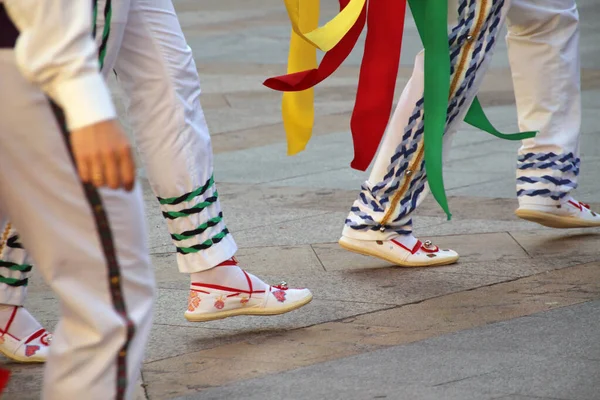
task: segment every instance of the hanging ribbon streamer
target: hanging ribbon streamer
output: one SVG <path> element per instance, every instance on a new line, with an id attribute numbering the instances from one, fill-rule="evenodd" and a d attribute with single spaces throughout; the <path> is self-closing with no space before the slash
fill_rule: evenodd
<path id="1" fill-rule="evenodd" d="M 394 93 L 399 64 L 405 16 L 406 1 L 396 0 L 377 0 L 368 2 L 367 25 L 368 27 L 363 58 L 361 65 L 356 99 L 351 121 L 351 128 L 354 145 L 354 158 L 351 164 L 352 168 L 364 170 L 368 167 L 376 152 L 384 133 L 392 110 Z"/>
<path id="2" fill-rule="evenodd" d="M 424 56 L 424 119 L 424 149 L 428 183 L 433 196 L 450 219 L 451 215 L 448 207 L 443 180 L 443 168 L 442 163 L 443 139 L 446 123 L 448 101 L 450 94 L 450 59 L 447 29 L 448 9 L 446 0 L 408 0 L 416 22 L 425 49 Z M 425 21 L 427 21 L 427 29 L 423 29 Z"/>
<path id="3" fill-rule="evenodd" d="M 314 122 L 314 94 L 312 88 L 332 74 L 341 64 L 352 50 L 365 25 L 365 13 L 368 6 L 367 21 L 368 29 L 358 86 L 356 101 L 351 120 L 351 126 L 355 156 L 351 164 L 352 168 L 365 170 L 371 162 L 381 141 L 390 116 L 401 49 L 406 0 L 340 0 L 340 13 L 323 27 L 318 28 L 319 0 L 284 0 L 292 26 L 287 75 L 267 79 L 264 83 L 267 87 L 284 92 L 282 105 L 284 126 L 288 140 L 288 154 L 295 154 L 303 150 L 310 139 Z M 408 0 L 425 50 L 424 111 L 428 119 L 424 126 L 424 148 L 428 182 L 434 198 L 450 218 L 443 180 L 442 158 L 443 138 L 446 123 L 450 86 L 450 64 L 447 31 L 447 0 Z M 510 140 L 519 140 L 534 137 L 537 132 L 527 132 L 516 134 L 504 134 L 495 129 L 486 116 L 476 97 L 465 117 L 466 122 L 499 138 Z M 327 52 L 318 68 L 316 68 L 316 48 Z"/>
<path id="4" fill-rule="evenodd" d="M 311 137 L 314 123 L 314 92 L 311 88 L 334 72 L 348 55 L 354 46 L 362 30 L 361 24 L 359 20 L 362 14 L 362 26 L 364 26 L 364 16 L 365 0 L 355 0 L 345 1 L 339 14 L 323 27 L 318 28 L 319 8 L 319 0 L 286 0 L 285 3 L 292 26 L 287 79 L 275 78 L 265 81 L 266 85 L 276 90 L 284 91 L 282 102 L 282 117 L 287 137 L 288 149 L 288 155 L 293 155 L 303 150 Z M 318 70 L 316 63 L 316 49 L 330 50 L 336 47 L 327 58 L 326 54 Z M 352 30 L 355 35 L 356 39 L 346 35 Z"/>
<path id="5" fill-rule="evenodd" d="M 302 91 L 313 87 L 324 80 L 337 70 L 343 61 L 348 57 L 355 45 L 365 25 L 366 19 L 366 8 L 363 1 L 362 11 L 353 26 L 349 30 L 348 32 L 330 51 L 326 52 L 318 68 L 275 77 L 265 80 L 264 85 L 274 90 L 288 92 Z M 340 0 L 340 11 L 344 10 L 347 6 L 350 0 Z"/>
<path id="6" fill-rule="evenodd" d="M 475 97 L 463 121 L 468 124 L 502 139 L 514 141 L 527 139 L 535 137 L 538 132 L 536 131 L 532 131 L 517 133 L 509 133 L 511 134 L 502 133 L 495 129 L 485 114 L 483 109 L 477 97 Z"/>
<path id="7" fill-rule="evenodd" d="M 319 6 L 318 2 L 315 9 L 308 7 L 309 2 L 302 0 L 284 0 L 285 5 L 292 25 L 292 29 L 296 34 L 315 47 L 323 51 L 327 52 L 337 45 L 340 41 L 356 23 L 365 6 L 366 0 L 354 0 L 346 1 L 339 14 L 321 28 L 312 28 L 309 26 L 301 26 L 304 18 L 310 21 L 315 11 L 318 16 Z"/>
<path id="8" fill-rule="evenodd" d="M 1 395 L 9 381 L 11 373 L 9 370 L 4 369 L 0 369 L 0 395 Z"/>
<path id="9" fill-rule="evenodd" d="M 429 186 L 432 194 L 447 216 L 451 218 L 444 187 L 443 176 L 443 137 L 445 130 L 450 87 L 450 60 L 447 35 L 447 0 L 408 0 L 417 28 L 425 49 L 424 56 L 424 114 L 428 118 L 424 124 L 424 133 L 425 161 Z M 466 122 L 499 138 L 510 140 L 520 140 L 536 136 L 536 132 L 527 132 L 516 134 L 502 134 L 491 125 L 482 108 L 476 96 L 465 118 Z"/>
<path id="10" fill-rule="evenodd" d="M 284 92 L 282 100 L 282 117 L 287 137 L 288 147 L 288 155 L 293 155 L 303 150 L 311 137 L 314 123 L 314 88 L 298 92 Z M 303 38 L 302 32 L 315 30 L 318 26 L 319 12 L 319 0 L 302 0 L 302 2 L 297 1 L 296 14 L 290 13 L 290 18 L 296 18 L 293 23 L 294 28 L 291 34 L 288 62 L 288 74 L 317 68 L 317 57 L 315 45 Z"/>

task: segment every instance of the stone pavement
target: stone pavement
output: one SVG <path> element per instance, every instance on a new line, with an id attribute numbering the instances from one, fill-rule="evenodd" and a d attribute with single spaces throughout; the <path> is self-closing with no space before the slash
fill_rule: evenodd
<path id="1" fill-rule="evenodd" d="M 294 399 L 349 400 L 379 399 L 478 400 L 484 399 L 521 400 L 599 399 L 600 347 L 597 333 L 600 328 L 600 301 L 595 301 L 569 308 L 563 308 L 413 343 L 369 352 L 331 362 L 320 363 L 290 371 L 204 391 L 200 394 L 182 397 L 178 399 L 235 399 L 258 400 Z"/>
<path id="2" fill-rule="evenodd" d="M 466 127 L 457 136 L 444 174 L 454 220 L 449 222 L 431 198 L 417 211 L 416 233 L 461 253 L 459 264 L 435 269 L 399 269 L 377 260 L 342 251 L 336 244 L 346 213 L 367 173 L 349 169 L 352 152 L 348 123 L 353 104 L 362 42 L 340 70 L 317 90 L 317 115 L 313 140 L 304 153 L 287 158 L 278 95 L 260 85 L 266 77 L 285 72 L 290 27 L 281 0 L 175 0 L 182 25 L 195 54 L 203 84 L 203 105 L 213 136 L 216 176 L 228 225 L 240 245 L 239 258 L 248 270 L 275 283 L 283 279 L 294 285 L 311 287 L 316 299 L 301 310 L 274 318 L 244 317 L 201 324 L 187 323 L 183 317 L 187 299 L 188 277 L 177 273 L 174 250 L 142 169 L 153 262 L 159 286 L 155 325 L 147 352 L 138 398 L 239 399 L 251 398 L 318 399 L 533 399 L 600 400 L 600 353 L 597 342 L 600 290 L 600 230 L 552 231 L 518 219 L 512 214 L 516 207 L 514 172 L 517 144 L 499 140 Z M 598 127 L 600 103 L 600 7 L 595 0 L 581 0 L 583 112 L 582 170 L 577 198 L 600 210 L 600 131 Z M 516 131 L 515 108 L 505 46 L 501 42 L 480 96 L 490 118 L 501 131 Z M 5 399 L 38 399 L 42 368 L 1 361 L 14 372 Z M 38 275 L 34 277 L 27 306 L 51 330 L 57 321 L 59 304 Z M 408 20 L 397 88 L 406 84 L 419 43 L 414 23 Z M 324 1 L 323 21 L 336 13 L 336 1 Z"/>

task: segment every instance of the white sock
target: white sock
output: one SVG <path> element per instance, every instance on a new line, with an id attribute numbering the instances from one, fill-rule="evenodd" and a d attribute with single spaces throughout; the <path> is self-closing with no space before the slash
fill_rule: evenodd
<path id="1" fill-rule="evenodd" d="M 399 235 L 392 238 L 392 240 L 396 240 L 395 241 L 400 243 L 405 247 L 412 250 L 418 241 L 418 240 L 414 235 L 410 234 L 406 234 L 404 235 Z"/>
<path id="2" fill-rule="evenodd" d="M 18 307 L 10 305 L 0 305 L 0 331 L 9 333 L 12 336 L 20 340 L 27 338 L 42 327 L 40 323 L 23 307 Z M 16 312 L 13 318 L 13 312 L 16 308 Z"/>
<path id="3" fill-rule="evenodd" d="M 267 284 L 259 278 L 242 270 L 237 264 L 234 258 L 207 270 L 191 274 L 191 282 L 195 283 L 210 284 L 245 290 L 249 290 L 249 285 L 248 280 L 249 278 L 252 286 L 252 291 L 258 291 L 267 290 L 270 285 Z"/>

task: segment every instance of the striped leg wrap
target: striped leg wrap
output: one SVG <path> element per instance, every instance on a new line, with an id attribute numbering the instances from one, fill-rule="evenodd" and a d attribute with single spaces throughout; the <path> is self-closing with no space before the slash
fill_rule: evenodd
<path id="1" fill-rule="evenodd" d="M 577 187 L 577 178 L 579 174 L 580 159 L 572 153 L 564 153 L 556 154 L 552 152 L 544 153 L 528 153 L 519 155 L 517 165 L 517 197 L 533 197 L 548 198 L 557 201 L 559 201 L 568 195 L 571 191 Z"/>
<path id="2" fill-rule="evenodd" d="M 2 241 L 0 245 L 0 282 L 11 287 L 26 287 L 28 284 L 28 280 L 32 270 L 32 266 L 27 253 L 23 248 L 19 241 L 18 235 L 9 222 L 4 229 L 2 236 Z"/>
<path id="3" fill-rule="evenodd" d="M 223 222 L 223 216 L 218 199 L 218 194 L 212 175 L 204 185 L 190 192 L 177 197 L 167 198 L 158 197 L 163 217 L 167 220 L 172 239 L 176 246 L 177 252 L 183 254 L 196 253 L 210 248 L 224 239 L 230 233 Z"/>

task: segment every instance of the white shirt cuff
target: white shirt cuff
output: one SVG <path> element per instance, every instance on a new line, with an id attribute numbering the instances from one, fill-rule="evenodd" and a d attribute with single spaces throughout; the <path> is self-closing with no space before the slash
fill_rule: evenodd
<path id="1" fill-rule="evenodd" d="M 62 107 L 65 114 L 68 131 L 70 131 L 104 121 L 116 118 L 116 111 L 109 91 L 103 77 L 99 74 L 93 74 L 62 82 L 56 85 L 54 92 L 57 103 Z"/>

